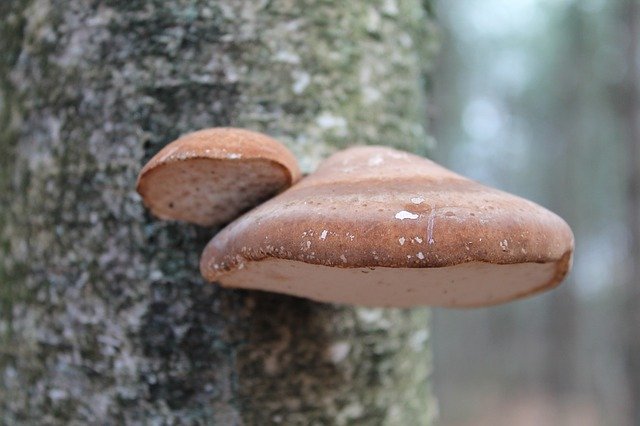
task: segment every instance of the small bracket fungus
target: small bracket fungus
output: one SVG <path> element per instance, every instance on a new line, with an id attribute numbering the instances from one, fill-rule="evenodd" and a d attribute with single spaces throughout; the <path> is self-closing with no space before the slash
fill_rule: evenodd
<path id="1" fill-rule="evenodd" d="M 190 133 L 167 145 L 144 166 L 138 177 L 137 188 L 145 204 L 155 216 L 164 219 L 171 219 L 190 222 L 203 226 L 217 226 L 227 223 L 246 211 L 287 188 L 300 179 L 300 171 L 295 158 L 281 143 L 263 134 L 237 128 L 213 128 Z"/>
<path id="2" fill-rule="evenodd" d="M 551 289 L 560 283 L 570 268 L 573 249 L 573 236 L 569 227 L 560 217 L 530 201 L 478 184 L 420 157 L 383 147 L 356 147 L 337 153 L 322 163 L 319 169 L 296 185 L 236 220 L 214 237 L 205 249 L 201 261 L 201 272 L 206 279 L 231 287 L 262 290 L 290 294 L 320 301 L 363 305 L 408 307 L 418 305 L 453 307 L 470 307 L 497 304 Z"/>

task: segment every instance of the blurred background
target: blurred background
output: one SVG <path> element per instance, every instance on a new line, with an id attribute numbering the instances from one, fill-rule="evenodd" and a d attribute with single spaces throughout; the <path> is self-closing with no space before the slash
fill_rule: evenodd
<path id="1" fill-rule="evenodd" d="M 640 24 L 640 2 L 633 0 L 440 0 L 437 14 L 442 30 L 442 51 L 435 79 L 435 100 L 431 114 L 437 145 L 432 156 L 449 167 L 482 182 L 527 197 L 555 211 L 570 223 L 577 239 L 573 273 L 560 289 L 536 298 L 499 307 L 467 311 L 434 311 L 435 386 L 440 404 L 440 426 L 485 425 L 632 425 L 640 409 L 640 214 L 639 210 L 640 172 L 640 106 L 638 100 Z"/>

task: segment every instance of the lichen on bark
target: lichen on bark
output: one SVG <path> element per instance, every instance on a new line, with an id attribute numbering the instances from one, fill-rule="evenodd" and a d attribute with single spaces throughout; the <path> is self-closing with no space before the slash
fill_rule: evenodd
<path id="1" fill-rule="evenodd" d="M 189 226 L 155 221 L 143 209 L 133 188 L 141 164 L 171 139 L 189 130 L 218 125 L 237 125 L 264 131 L 282 139 L 300 158 L 308 171 L 324 156 L 337 148 L 357 143 L 393 145 L 423 153 L 425 149 L 423 77 L 433 49 L 432 19 L 418 0 L 379 0 L 367 2 L 264 0 L 255 2 L 199 0 L 107 0 L 100 2 L 50 0 L 12 1 L 0 3 L 0 49 L 5 53 L 0 61 L 0 190 L 4 208 L 0 212 L 0 286 L 4 351 L 0 359 L 0 410 L 9 424 L 267 424 L 427 424 L 435 411 L 428 384 L 430 361 L 426 311 L 340 307 L 270 294 L 226 290 L 204 283 L 198 274 L 198 254 L 212 233 Z"/>

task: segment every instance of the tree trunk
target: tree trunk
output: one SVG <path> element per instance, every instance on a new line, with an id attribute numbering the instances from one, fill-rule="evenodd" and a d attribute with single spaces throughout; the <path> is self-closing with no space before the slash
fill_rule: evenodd
<path id="1" fill-rule="evenodd" d="M 273 294 L 227 290 L 203 282 L 198 273 L 198 255 L 212 233 L 190 226 L 156 221 L 145 212 L 133 187 L 141 165 L 167 142 L 185 132 L 211 126 L 232 125 L 264 131 L 287 143 L 308 171 L 335 148 L 358 143 L 377 143 L 425 152 L 423 79 L 435 38 L 425 0 L 332 1 L 152 0 L 3 0 L 0 4 L 0 292 L 1 303 L 0 410 L 8 424 L 305 424 L 428 424 L 435 411 L 428 381 L 430 358 L 427 310 L 368 309 L 329 305 Z"/>
<path id="2" fill-rule="evenodd" d="M 640 333 L 638 327 L 640 323 L 640 81 L 638 64 L 640 64 L 640 6 L 636 0 L 622 0 L 620 11 L 623 35 L 622 40 L 625 50 L 625 77 L 621 92 L 621 109 L 625 132 L 624 136 L 626 148 L 628 197 L 627 214 L 629 253 L 625 292 L 625 306 L 622 324 L 626 373 L 628 384 L 628 398 L 630 410 L 630 425 L 640 425 Z"/>
<path id="3" fill-rule="evenodd" d="M 580 160 L 579 153 L 588 137 L 584 133 L 582 120 L 589 116 L 586 106 L 588 101 L 584 82 L 589 80 L 590 64 L 590 47 L 587 35 L 591 29 L 585 12 L 577 2 L 566 9 L 563 21 L 563 38 L 557 43 L 565 47 L 560 54 L 564 56 L 563 65 L 556 73 L 561 82 L 556 96 L 560 99 L 553 113 L 553 128 L 556 135 L 544 148 L 548 156 L 549 171 L 545 187 L 549 189 L 549 197 L 555 211 L 569 222 L 577 234 L 580 224 L 581 214 L 576 206 L 576 200 L 566 195 L 580 192 L 576 182 L 579 177 Z M 580 308 L 575 292 L 573 277 L 569 276 L 566 283 L 556 290 L 548 302 L 544 342 L 546 355 L 544 383 L 553 400 L 562 402 L 575 393 L 580 374 L 576 371 L 577 359 L 576 353 L 579 324 Z"/>

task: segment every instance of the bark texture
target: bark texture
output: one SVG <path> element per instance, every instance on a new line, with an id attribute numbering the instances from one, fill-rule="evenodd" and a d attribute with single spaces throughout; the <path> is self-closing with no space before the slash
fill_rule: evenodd
<path id="1" fill-rule="evenodd" d="M 424 129 L 424 76 L 435 40 L 427 2 L 416 0 L 337 1 L 243 0 L 3 0 L 0 4 L 0 295 L 1 306 L 0 411 L 6 424 L 317 424 L 427 425 L 435 411 L 428 383 L 430 360 L 427 310 L 360 309 L 328 305 L 277 295 L 225 290 L 204 283 L 198 273 L 198 257 L 212 231 L 153 220 L 143 209 L 133 185 L 142 164 L 170 140 L 188 131 L 216 125 L 234 125 L 267 132 L 288 144 L 308 171 L 334 149 L 357 143 L 380 143 L 424 153 L 427 145 Z"/>

